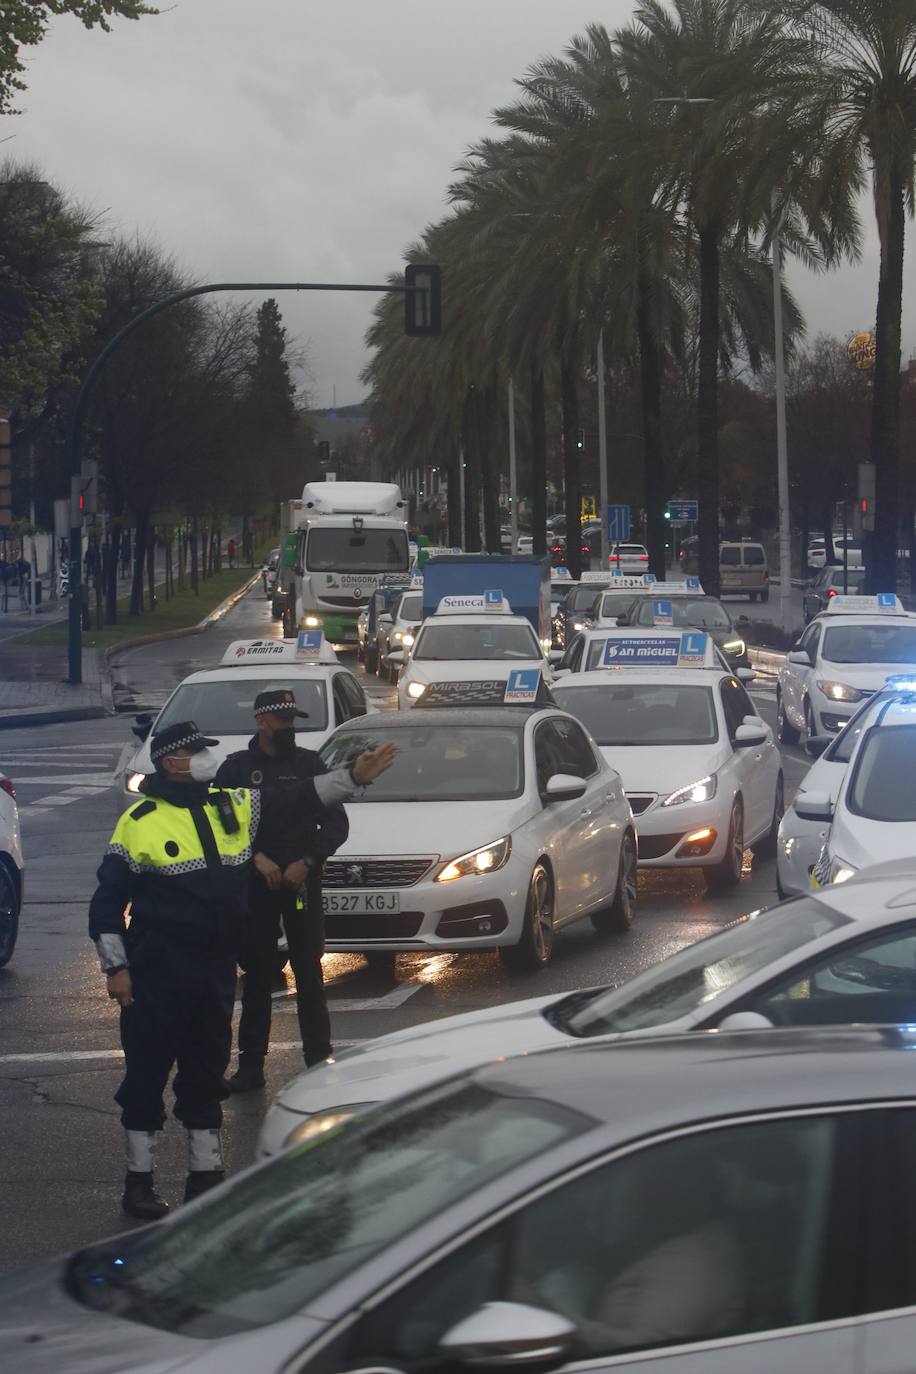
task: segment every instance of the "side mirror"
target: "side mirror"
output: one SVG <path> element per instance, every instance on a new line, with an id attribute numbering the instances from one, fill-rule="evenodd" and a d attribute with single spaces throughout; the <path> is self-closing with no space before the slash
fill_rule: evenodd
<path id="1" fill-rule="evenodd" d="M 548 654 L 548 661 L 552 664 L 561 662 L 564 656 L 564 650 L 556 648 L 558 649 L 551 649 Z"/>
<path id="2" fill-rule="evenodd" d="M 744 723 L 736 729 L 733 743 L 735 748 L 746 748 L 766 743 L 769 738 L 769 729 L 759 720 L 752 724 Z"/>
<path id="3" fill-rule="evenodd" d="M 833 802 L 828 793 L 824 792 L 807 792 L 801 791 L 796 796 L 793 804 L 797 815 L 800 819 L 818 822 L 828 822 L 832 819 L 834 809 Z"/>
<path id="4" fill-rule="evenodd" d="M 567 667 L 557 667 L 553 673 L 554 679 L 556 679 L 567 676 L 571 674 L 571 669 Z"/>
<path id="5" fill-rule="evenodd" d="M 393 623 L 393 618 L 391 614 L 383 611 L 377 618 L 379 626 L 384 623 L 391 624 Z"/>
<path id="6" fill-rule="evenodd" d="M 750 624 L 750 618 L 745 614 L 740 614 L 736 619 L 736 624 L 738 625 L 745 626 Z"/>
<path id="7" fill-rule="evenodd" d="M 135 715 L 136 726 L 132 727 L 132 733 L 141 741 L 145 741 L 149 735 L 153 721 L 152 715 L 148 713 Z"/>
<path id="8" fill-rule="evenodd" d="M 628 626 L 630 623 L 629 616 L 626 612 L 617 617 L 617 626 L 620 627 Z"/>
<path id="9" fill-rule="evenodd" d="M 571 1351 L 577 1335 L 576 1327 L 565 1317 L 553 1312 L 514 1302 L 490 1302 L 448 1330 L 440 1340 L 438 1350 L 446 1362 L 473 1368 L 491 1368 L 529 1366 L 564 1362 Z"/>
<path id="10" fill-rule="evenodd" d="M 583 796 L 587 788 L 586 780 L 570 775 L 559 773 L 552 776 L 546 784 L 545 795 L 548 802 L 575 800 Z"/>
<path id="11" fill-rule="evenodd" d="M 806 753 L 812 758 L 819 758 L 825 751 L 832 741 L 833 736 L 825 735 L 817 735 L 809 738 L 805 741 L 804 748 Z"/>
<path id="12" fill-rule="evenodd" d="M 794 665 L 808 667 L 812 666 L 812 662 L 810 652 L 806 649 L 793 649 L 787 654 L 786 663 Z"/>
<path id="13" fill-rule="evenodd" d="M 754 681 L 757 675 L 756 671 L 750 668 L 739 668 L 735 676 L 743 683 L 748 683 Z"/>
<path id="14" fill-rule="evenodd" d="M 716 1029 L 721 1032 L 764 1029 L 773 1029 L 773 1022 L 761 1013 L 748 1010 L 729 1013 L 718 1025 Z"/>
<path id="15" fill-rule="evenodd" d="M 402 665 L 405 661 L 405 652 L 401 649 L 394 649 L 389 652 L 386 657 L 388 662 L 397 665 Z"/>

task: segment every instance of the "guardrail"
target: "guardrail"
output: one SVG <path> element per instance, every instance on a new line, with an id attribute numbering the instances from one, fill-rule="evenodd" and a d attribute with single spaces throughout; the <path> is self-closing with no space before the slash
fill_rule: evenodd
<path id="1" fill-rule="evenodd" d="M 786 658 L 786 654 L 777 650 L 758 648 L 752 645 L 748 645 L 748 655 L 752 668 L 762 676 L 776 677 Z"/>

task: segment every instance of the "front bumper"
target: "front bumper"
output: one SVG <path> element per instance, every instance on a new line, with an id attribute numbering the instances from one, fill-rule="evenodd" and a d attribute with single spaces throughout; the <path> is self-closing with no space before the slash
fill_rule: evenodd
<path id="1" fill-rule="evenodd" d="M 679 868 L 706 867 L 718 864 L 725 856 L 730 813 L 731 799 L 717 796 L 707 802 L 691 803 L 665 808 L 656 802 L 651 808 L 635 817 L 639 856 L 639 868 Z M 689 838 L 704 830 L 715 831 L 715 838 L 710 842 L 704 840 L 689 842 Z"/>
<path id="2" fill-rule="evenodd" d="M 779 829 L 777 848 L 777 870 L 780 888 L 785 895 L 803 895 L 809 892 L 811 887 L 811 870 L 819 857 L 829 828 L 820 822 L 802 820 L 796 812 L 793 804 L 787 808 Z"/>
<path id="3" fill-rule="evenodd" d="M 838 734 L 861 704 L 860 701 L 847 703 L 839 702 L 827 697 L 812 684 L 809 688 L 808 698 L 813 714 L 813 722 L 816 734 Z"/>
<path id="4" fill-rule="evenodd" d="M 372 895 L 399 892 L 399 912 L 325 913 L 325 950 L 331 952 L 435 950 L 452 952 L 474 949 L 491 949 L 517 943 L 521 935 L 530 876 L 530 865 L 513 851 L 506 865 L 492 873 L 468 875 L 444 884 L 435 882 L 432 875 L 441 868 L 443 860 L 437 860 L 419 882 L 397 889 L 374 889 Z M 369 889 L 335 887 L 325 889 L 326 895 L 362 897 Z"/>

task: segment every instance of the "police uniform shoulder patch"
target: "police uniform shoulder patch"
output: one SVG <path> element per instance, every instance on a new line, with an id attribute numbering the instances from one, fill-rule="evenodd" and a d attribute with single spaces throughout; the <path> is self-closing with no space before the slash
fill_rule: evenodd
<path id="1" fill-rule="evenodd" d="M 250 782 L 253 787 L 259 787 L 263 782 L 263 771 L 257 768 L 252 770 L 250 777 Z"/>
<path id="2" fill-rule="evenodd" d="M 130 817 L 134 820 L 139 820 L 156 810 L 156 803 L 150 799 L 146 799 L 130 811 Z"/>

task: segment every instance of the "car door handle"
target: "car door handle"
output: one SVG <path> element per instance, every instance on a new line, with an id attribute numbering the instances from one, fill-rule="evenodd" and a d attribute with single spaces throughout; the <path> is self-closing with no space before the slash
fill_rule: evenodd
<path id="1" fill-rule="evenodd" d="M 591 808 L 587 808 L 580 811 L 580 818 L 587 818 L 591 816 L 592 812 Z"/>

